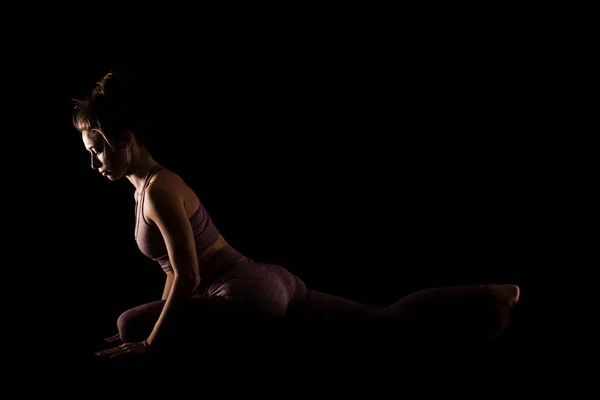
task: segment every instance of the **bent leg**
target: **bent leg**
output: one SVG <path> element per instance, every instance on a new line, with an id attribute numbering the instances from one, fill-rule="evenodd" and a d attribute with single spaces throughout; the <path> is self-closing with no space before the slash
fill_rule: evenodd
<path id="1" fill-rule="evenodd" d="M 126 342 L 138 342 L 147 339 L 153 329 L 155 324 L 159 317 L 165 303 L 164 299 L 140 305 L 132 308 L 122 313 L 117 320 L 117 325 L 121 341 Z"/>
<path id="2" fill-rule="evenodd" d="M 177 314 L 172 316 L 165 334 L 162 347 L 168 348 L 177 343 L 182 345 L 192 338 L 201 342 L 208 339 L 210 333 L 215 331 L 214 327 L 232 320 L 237 308 L 226 299 L 218 296 L 209 297 L 195 296 L 186 304 L 180 310 Z M 165 300 L 159 300 L 134 307 L 122 313 L 117 320 L 117 325 L 120 337 L 123 342 L 139 342 L 148 338 L 160 316 L 165 304 Z M 210 325 L 212 329 L 205 329 Z M 202 331 L 202 335 L 197 334 Z"/>

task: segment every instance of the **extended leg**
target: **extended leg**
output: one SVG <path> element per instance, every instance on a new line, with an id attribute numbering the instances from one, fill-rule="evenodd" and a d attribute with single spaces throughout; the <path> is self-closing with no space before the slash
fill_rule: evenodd
<path id="1" fill-rule="evenodd" d="M 308 322 L 377 323 L 384 327 L 392 329 L 400 334 L 414 338 L 431 339 L 452 339 L 484 340 L 498 333 L 508 324 L 509 308 L 518 301 L 518 288 L 514 285 L 466 285 L 460 286 L 424 289 L 411 294 L 387 307 L 377 307 L 309 289 L 305 300 L 294 304 L 290 309 L 290 315 L 299 316 Z"/>

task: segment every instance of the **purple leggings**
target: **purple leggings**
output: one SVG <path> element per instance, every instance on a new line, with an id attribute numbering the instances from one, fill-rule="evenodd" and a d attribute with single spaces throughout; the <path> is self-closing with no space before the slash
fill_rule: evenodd
<path id="1" fill-rule="evenodd" d="M 342 323 L 367 323 L 386 327 L 395 326 L 401 333 L 428 334 L 435 337 L 448 337 L 452 336 L 484 339 L 494 334 L 506 324 L 502 317 L 505 313 L 504 307 L 480 285 L 473 285 L 424 289 L 411 294 L 386 307 L 372 306 L 307 288 L 299 278 L 277 265 L 256 262 L 242 255 L 231 246 L 227 246 L 216 253 L 203 268 L 201 285 L 194 293 L 185 317 L 202 324 L 207 316 L 223 315 L 232 310 L 240 311 L 242 315 L 269 320 L 286 320 L 299 321 L 303 324 L 316 322 L 320 327 L 329 322 Z M 121 339 L 125 342 L 140 341 L 147 338 L 160 314 L 165 301 L 155 301 L 129 309 L 119 316 L 117 324 Z"/>

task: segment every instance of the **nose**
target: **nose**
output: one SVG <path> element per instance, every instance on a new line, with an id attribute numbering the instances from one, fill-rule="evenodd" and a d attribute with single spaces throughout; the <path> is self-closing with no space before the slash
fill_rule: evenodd
<path id="1" fill-rule="evenodd" d="M 91 165 L 92 169 L 99 169 L 99 168 L 101 165 L 100 161 L 92 154 L 91 157 L 92 161 Z"/>

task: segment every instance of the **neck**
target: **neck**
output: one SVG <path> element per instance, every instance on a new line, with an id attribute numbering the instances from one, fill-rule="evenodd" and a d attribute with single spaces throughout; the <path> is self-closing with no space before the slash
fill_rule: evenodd
<path id="1" fill-rule="evenodd" d="M 146 152 L 146 153 L 137 154 L 137 158 L 132 153 L 132 162 L 126 174 L 127 179 L 132 183 L 136 190 L 136 192 L 141 192 L 148 172 L 155 166 L 159 164 L 152 158 L 150 154 Z"/>

